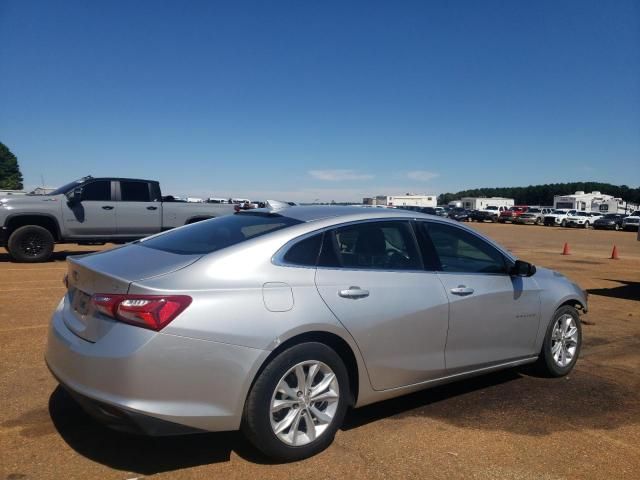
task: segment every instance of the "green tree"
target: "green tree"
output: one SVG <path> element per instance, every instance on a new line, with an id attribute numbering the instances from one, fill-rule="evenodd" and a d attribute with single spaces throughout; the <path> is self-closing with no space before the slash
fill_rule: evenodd
<path id="1" fill-rule="evenodd" d="M 19 168 L 17 157 L 11 152 L 7 146 L 0 142 L 0 189 L 22 190 L 23 186 L 23 178 Z"/>

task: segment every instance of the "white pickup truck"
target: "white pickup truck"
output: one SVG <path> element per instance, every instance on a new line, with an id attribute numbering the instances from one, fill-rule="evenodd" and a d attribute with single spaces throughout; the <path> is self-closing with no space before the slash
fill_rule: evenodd
<path id="1" fill-rule="evenodd" d="M 95 178 L 88 176 L 59 188 L 47 195 L 30 195 L 6 197 L 0 200 L 0 246 L 5 246 L 14 260 L 24 262 L 42 262 L 50 258 L 55 243 L 99 244 L 108 242 L 124 243 L 179 226 L 211 218 L 234 213 L 234 204 L 195 203 L 179 202 L 170 197 L 163 199 L 158 181 L 120 178 Z"/>

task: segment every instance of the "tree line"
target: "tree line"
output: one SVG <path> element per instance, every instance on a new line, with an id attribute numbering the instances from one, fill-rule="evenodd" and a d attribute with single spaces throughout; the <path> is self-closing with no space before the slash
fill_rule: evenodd
<path id="1" fill-rule="evenodd" d="M 0 141 L 0 189 L 17 190 L 21 190 L 23 187 L 23 178 L 18 165 L 17 157 Z"/>
<path id="2" fill-rule="evenodd" d="M 516 204 L 529 205 L 540 205 L 549 206 L 553 205 L 553 195 L 568 195 L 573 194 L 577 191 L 588 193 L 595 191 L 621 198 L 628 202 L 640 204 L 640 188 L 632 188 L 626 185 L 615 185 L 607 183 L 593 182 L 572 182 L 570 183 L 560 183 L 537 185 L 522 187 L 479 188 L 460 191 L 456 193 L 443 193 L 438 196 L 438 204 L 447 204 L 451 201 L 458 200 L 463 197 L 498 197 L 513 198 Z"/>

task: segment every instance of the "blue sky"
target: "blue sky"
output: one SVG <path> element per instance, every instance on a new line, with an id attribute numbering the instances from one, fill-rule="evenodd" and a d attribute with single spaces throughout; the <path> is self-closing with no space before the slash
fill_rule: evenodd
<path id="1" fill-rule="evenodd" d="M 438 193 L 482 186 L 510 186 L 554 182 L 591 180 L 638 186 L 640 182 L 640 4 L 636 1 L 408 1 L 404 2 L 232 1 L 42 1 L 0 0 L 0 138 L 19 158 L 26 185 L 57 185 L 86 174 L 158 178 L 165 193 L 297 200 L 357 200 L 366 195 L 412 192 Z"/>

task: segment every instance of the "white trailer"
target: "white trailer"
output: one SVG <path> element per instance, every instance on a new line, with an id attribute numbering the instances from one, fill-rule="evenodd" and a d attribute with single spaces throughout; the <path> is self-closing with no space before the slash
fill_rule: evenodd
<path id="1" fill-rule="evenodd" d="M 461 200 L 463 208 L 470 210 L 483 210 L 490 206 L 499 207 L 504 207 L 508 208 L 514 206 L 514 199 L 510 198 L 496 197 L 462 197 Z"/>
<path id="2" fill-rule="evenodd" d="M 376 197 L 376 205 L 395 206 L 408 206 L 429 207 L 433 207 L 437 206 L 437 199 L 436 195 L 420 195 L 408 193 L 404 195 L 386 196 L 384 195 Z"/>
<path id="3" fill-rule="evenodd" d="M 554 209 L 566 209 L 606 214 L 607 213 L 629 213 L 638 208 L 638 205 L 629 203 L 619 198 L 596 191 L 589 193 L 582 191 L 578 191 L 571 195 L 558 195 L 554 196 Z"/>

